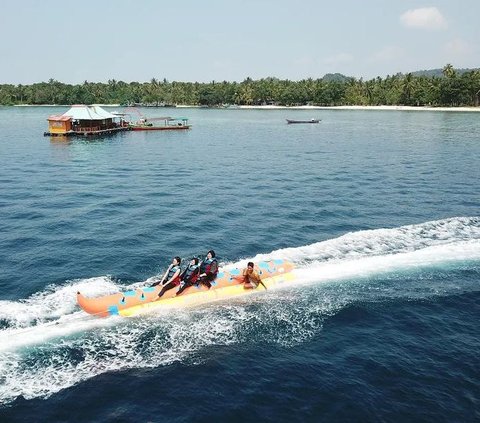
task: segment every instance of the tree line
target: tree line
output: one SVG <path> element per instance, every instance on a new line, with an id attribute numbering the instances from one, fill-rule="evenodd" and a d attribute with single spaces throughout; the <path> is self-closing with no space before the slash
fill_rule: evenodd
<path id="1" fill-rule="evenodd" d="M 105 83 L 85 82 L 81 84 L 67 84 L 51 79 L 47 82 L 36 83 L 29 85 L 0 84 L 0 105 L 40 104 L 109 104 L 158 106 L 173 105 L 199 105 L 212 107 L 226 105 L 280 105 L 284 106 L 305 105 L 330 106 L 355 105 L 375 106 L 380 105 L 431 106 L 480 106 L 480 69 L 457 72 L 450 63 L 443 68 L 442 76 L 415 75 L 411 73 L 376 78 L 369 80 L 358 79 L 341 75 L 335 78 L 305 79 L 299 81 L 283 80 L 272 77 L 255 80 L 248 78 L 241 82 L 213 81 L 209 83 L 181 82 L 152 79 L 148 82 L 125 82 L 112 79 Z"/>

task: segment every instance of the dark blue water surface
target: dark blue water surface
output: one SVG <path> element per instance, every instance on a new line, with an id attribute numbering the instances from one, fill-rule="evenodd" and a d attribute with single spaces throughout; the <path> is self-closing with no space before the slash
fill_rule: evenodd
<path id="1" fill-rule="evenodd" d="M 478 113 L 402 111 L 142 109 L 147 116 L 183 114 L 191 119 L 191 131 L 127 132 L 105 138 L 65 140 L 43 137 L 49 114 L 64 113 L 65 108 L 0 108 L 0 417 L 1 421 L 399 421 L 471 422 L 480 420 L 480 187 L 480 119 Z M 141 286 L 164 271 L 173 256 L 202 255 L 214 247 L 222 264 L 229 265 L 247 259 L 283 258 L 295 262 L 295 282 L 278 289 L 189 309 L 162 311 L 133 318 L 96 319 L 79 310 L 74 294 L 79 290 L 91 296 Z M 284 118 L 307 119 L 321 117 L 321 124 L 287 125 Z"/>

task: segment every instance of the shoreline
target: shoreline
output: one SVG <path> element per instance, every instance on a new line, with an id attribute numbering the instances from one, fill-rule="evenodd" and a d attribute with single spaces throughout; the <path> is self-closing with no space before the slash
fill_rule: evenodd
<path id="1" fill-rule="evenodd" d="M 67 107 L 69 108 L 73 106 L 73 104 L 23 104 L 20 104 L 11 106 L 4 105 L 0 106 L 1 107 Z M 119 104 L 103 104 L 95 103 L 88 106 L 112 107 L 121 107 L 121 105 Z"/>
<path id="2" fill-rule="evenodd" d="M 417 107 L 413 106 L 238 106 L 235 108 L 246 109 L 265 109 L 279 110 L 283 109 L 300 110 L 351 110 L 374 111 L 439 111 L 446 112 L 444 111 L 465 112 L 480 112 L 480 107 L 439 107 L 421 106 Z"/>
<path id="3" fill-rule="evenodd" d="M 374 111 L 431 111 L 454 112 L 480 112 L 480 107 L 450 107 L 412 106 L 327 106 L 311 106 L 307 105 L 301 106 L 286 106 L 264 105 L 235 105 L 224 107 L 217 107 L 207 108 L 195 105 L 177 105 L 176 108 L 199 108 L 224 110 L 236 110 L 240 109 L 247 110 L 351 110 Z M 23 105 L 3 106 L 0 107 L 71 107 L 71 105 L 58 105 L 54 104 L 50 105 L 45 104 L 39 105 L 35 105 L 21 104 Z M 125 107 L 118 104 L 95 104 L 93 105 L 104 107 Z M 138 108 L 148 108 L 139 105 Z M 156 108 L 158 107 L 147 107 L 149 108 Z"/>

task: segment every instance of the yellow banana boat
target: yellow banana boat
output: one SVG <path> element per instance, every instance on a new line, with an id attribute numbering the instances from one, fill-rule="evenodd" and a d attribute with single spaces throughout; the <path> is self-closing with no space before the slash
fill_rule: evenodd
<path id="1" fill-rule="evenodd" d="M 256 290 L 244 288 L 243 284 L 236 277 L 241 276 L 243 269 L 237 268 L 226 270 L 220 270 L 210 289 L 202 285 L 189 287 L 181 295 L 176 296 L 177 289 L 168 290 L 159 300 L 158 294 L 161 290 L 161 286 L 139 288 L 139 289 L 93 298 L 88 298 L 77 292 L 77 301 L 80 307 L 87 313 L 101 317 L 106 317 L 116 315 L 130 317 L 163 307 L 179 307 L 199 304 L 251 293 Z M 273 287 L 283 282 L 293 280 L 295 275 L 291 272 L 294 267 L 293 263 L 283 260 L 272 260 L 270 261 L 263 261 L 255 264 L 255 268 L 260 275 L 263 283 L 268 287 Z M 257 289 L 266 289 L 260 285 Z"/>

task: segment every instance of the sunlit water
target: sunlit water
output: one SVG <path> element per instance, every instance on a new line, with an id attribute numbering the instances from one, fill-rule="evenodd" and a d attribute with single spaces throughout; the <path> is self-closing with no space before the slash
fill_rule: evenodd
<path id="1" fill-rule="evenodd" d="M 478 114 L 431 112 L 143 109 L 148 116 L 185 114 L 194 126 L 189 132 L 128 132 L 102 139 L 52 139 L 43 137 L 48 114 L 64 112 L 62 108 L 0 108 L 0 403 L 0 415 L 12 420 L 147 421 L 277 420 L 292 421 L 346 420 L 353 421 L 474 421 L 480 417 L 478 370 L 480 289 L 480 167 L 479 118 Z M 141 286 L 164 271 L 172 256 L 202 255 L 213 247 L 224 265 L 277 257 L 295 262 L 295 282 L 255 295 L 183 310 L 162 311 L 130 319 L 96 319 L 80 311 L 74 299 L 77 291 L 94 295 Z M 286 125 L 286 118 L 322 118 L 319 125 Z"/>

